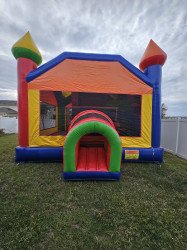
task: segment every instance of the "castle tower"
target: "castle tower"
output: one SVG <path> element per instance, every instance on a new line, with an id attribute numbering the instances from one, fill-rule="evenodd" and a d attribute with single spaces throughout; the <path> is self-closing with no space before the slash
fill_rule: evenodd
<path id="1" fill-rule="evenodd" d="M 40 53 L 29 32 L 27 32 L 24 36 L 19 39 L 13 46 L 12 48 L 12 52 L 14 56 L 17 60 L 17 67 L 18 83 L 17 87 L 18 95 L 18 138 L 19 146 L 22 147 L 27 147 L 28 145 L 28 88 L 26 80 L 26 77 L 29 72 L 37 68 L 37 65 L 41 64 L 42 60 L 41 54 Z"/>
<path id="2" fill-rule="evenodd" d="M 167 58 L 167 54 L 152 40 L 151 39 L 140 61 L 139 68 L 152 80 L 153 84 L 153 90 L 152 111 L 152 147 L 160 147 L 161 135 L 161 85 L 162 67 L 164 64 Z"/>

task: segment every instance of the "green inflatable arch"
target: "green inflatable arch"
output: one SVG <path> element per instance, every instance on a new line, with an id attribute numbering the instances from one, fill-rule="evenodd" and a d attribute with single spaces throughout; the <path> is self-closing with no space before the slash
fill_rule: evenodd
<path id="1" fill-rule="evenodd" d="M 87 134 L 92 133 L 98 133 L 102 135 L 107 139 L 109 144 L 111 148 L 110 161 L 109 171 L 112 172 L 118 172 L 120 171 L 121 159 L 122 150 L 121 143 L 120 139 L 117 133 L 113 128 L 109 126 L 104 123 L 96 121 L 91 121 L 89 122 L 81 123 L 81 124 L 75 127 L 71 130 L 66 138 L 63 155 L 64 157 L 64 172 L 75 172 L 76 170 L 76 145 L 81 137 L 82 137 Z"/>

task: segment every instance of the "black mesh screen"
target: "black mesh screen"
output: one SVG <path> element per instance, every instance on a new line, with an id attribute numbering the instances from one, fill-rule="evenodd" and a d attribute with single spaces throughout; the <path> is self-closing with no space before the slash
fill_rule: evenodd
<path id="1" fill-rule="evenodd" d="M 116 128 L 118 132 L 121 136 L 132 136 L 137 137 L 141 136 L 141 95 L 118 95 L 90 93 L 72 93 L 72 105 L 70 114 L 72 118 L 68 120 L 70 120 L 82 111 L 90 109 L 94 109 L 103 112 L 111 118 L 114 123 Z M 74 99 L 76 100 L 74 103 Z"/>
<path id="2" fill-rule="evenodd" d="M 41 129 L 51 128 L 58 125 L 58 131 L 54 135 L 60 134 L 63 135 L 67 134 L 69 125 L 70 125 L 72 119 L 79 113 L 83 111 L 92 109 L 100 111 L 104 113 L 109 116 L 114 123 L 116 129 L 121 136 L 132 136 L 137 137 L 141 136 L 141 95 L 125 95 L 121 94 L 119 95 L 113 94 L 83 93 L 73 93 L 69 96 L 65 97 L 61 91 L 55 91 L 54 94 L 57 104 L 57 111 L 58 119 L 56 119 L 55 114 L 55 107 L 48 108 L 52 106 L 47 103 L 47 107 L 41 103 L 41 121 L 40 119 Z M 99 115 L 94 113 L 95 117 L 99 117 Z M 89 117 L 88 113 L 85 117 Z M 46 114 L 50 115 L 48 118 Z"/>
<path id="3" fill-rule="evenodd" d="M 44 129 L 54 128 L 56 125 L 56 107 L 50 104 L 44 103 L 45 102 L 40 102 L 40 130 L 46 130 Z"/>

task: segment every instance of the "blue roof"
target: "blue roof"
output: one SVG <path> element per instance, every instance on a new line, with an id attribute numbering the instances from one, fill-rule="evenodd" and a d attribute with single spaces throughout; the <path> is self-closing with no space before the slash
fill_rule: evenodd
<path id="1" fill-rule="evenodd" d="M 86 53 L 70 52 L 63 52 L 63 53 L 59 55 L 53 59 L 34 70 L 29 73 L 26 77 L 27 82 L 29 82 L 46 72 L 60 63 L 66 59 L 82 60 L 101 61 L 109 61 L 107 62 L 115 61 L 119 62 L 121 64 L 132 73 L 147 84 L 152 87 L 154 85 L 153 84 L 152 80 L 141 71 L 129 62 L 126 59 L 119 55 L 103 54 Z"/>

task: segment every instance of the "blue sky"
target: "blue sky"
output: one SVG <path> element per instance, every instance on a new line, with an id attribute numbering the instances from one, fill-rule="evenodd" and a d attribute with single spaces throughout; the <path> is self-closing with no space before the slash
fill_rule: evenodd
<path id="1" fill-rule="evenodd" d="M 167 53 L 168 57 L 167 61 L 163 68 L 162 93 L 162 100 L 168 107 L 167 115 L 176 115 L 187 116 L 187 0 L 116 0 L 58 0 L 7 0 L 0 0 L 0 43 L 1 47 L 0 52 L 0 99 L 16 99 L 17 76 L 16 75 L 16 61 L 11 53 L 11 46 L 25 33 L 29 30 L 32 36 L 41 52 L 43 58 L 43 62 L 46 62 L 64 51 L 72 51 L 102 53 L 120 54 L 132 63 L 138 67 L 139 62 L 150 39 L 152 39 Z"/>

